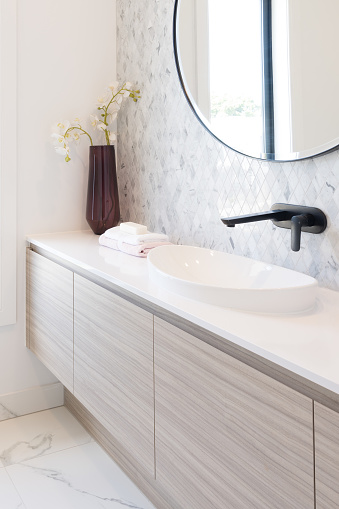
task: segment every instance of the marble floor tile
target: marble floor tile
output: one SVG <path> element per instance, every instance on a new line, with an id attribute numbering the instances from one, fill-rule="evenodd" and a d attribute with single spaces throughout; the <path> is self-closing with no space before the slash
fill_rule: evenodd
<path id="1" fill-rule="evenodd" d="M 6 468 L 27 509 L 84 509 L 156 509 L 148 500 L 99 446 L 94 442 L 86 444 L 11 466 Z"/>
<path id="2" fill-rule="evenodd" d="M 0 469 L 0 509 L 26 509 L 10 478 L 7 473 L 5 469 Z"/>
<path id="3" fill-rule="evenodd" d="M 65 407 L 59 407 L 54 409 L 44 411 L 0 422 L 0 465 L 7 466 L 44 455 L 52 453 L 92 441 L 90 436 L 80 424 Z"/>
<path id="4" fill-rule="evenodd" d="M 17 417 L 17 416 L 15 413 L 2 403 L 0 401 L 0 421 L 1 421 Z"/>

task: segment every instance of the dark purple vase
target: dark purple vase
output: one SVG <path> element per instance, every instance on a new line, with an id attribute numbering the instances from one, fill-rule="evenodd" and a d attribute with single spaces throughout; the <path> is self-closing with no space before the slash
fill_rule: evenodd
<path id="1" fill-rule="evenodd" d="M 118 191 L 114 146 L 103 145 L 105 146 L 90 146 L 89 157 L 89 170 L 86 215 L 86 219 L 89 225 L 95 234 L 102 234 L 108 229 L 118 224 L 120 217 L 120 213 Z"/>

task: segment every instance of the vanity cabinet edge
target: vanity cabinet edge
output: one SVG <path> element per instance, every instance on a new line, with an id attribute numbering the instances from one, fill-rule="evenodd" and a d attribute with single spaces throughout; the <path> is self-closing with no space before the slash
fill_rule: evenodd
<path id="1" fill-rule="evenodd" d="M 154 475 L 154 398 L 153 375 L 153 315 L 81 276 L 75 274 L 74 283 L 74 395 L 106 428 L 115 438 L 122 450 L 134 454 L 135 460 L 150 475 Z"/>
<path id="2" fill-rule="evenodd" d="M 328 480 L 323 481 L 322 476 L 331 475 L 333 480 L 333 469 L 335 484 L 337 481 L 337 469 L 339 468 L 335 460 L 339 455 L 333 459 L 328 468 L 328 460 L 323 460 L 324 456 L 328 458 L 326 450 L 331 450 L 331 437 L 326 436 L 326 426 L 325 424 L 331 415 L 334 419 L 335 423 L 334 425 L 336 430 L 339 413 L 330 408 L 337 410 L 338 406 L 337 401 L 337 395 L 335 395 L 336 399 L 332 402 L 327 400 L 327 395 L 324 401 L 324 405 L 318 402 L 316 397 L 314 404 L 315 413 L 314 418 L 315 427 L 314 431 L 315 449 L 315 462 L 317 505 L 317 509 L 334 509 L 339 507 L 338 494 L 336 490 Z M 32 257 L 37 257 L 44 258 L 53 264 L 58 265 L 63 269 L 70 272 L 73 269 L 67 268 L 67 263 L 63 264 L 56 261 L 51 261 L 48 256 L 36 253 L 31 247 L 26 248 L 27 258 L 27 266 L 26 273 L 27 277 L 26 312 L 26 345 L 33 350 L 31 328 L 32 328 L 31 319 L 31 301 L 30 297 L 32 292 L 31 283 L 32 274 L 30 261 Z M 253 369 L 266 376 L 270 377 L 270 375 L 266 373 L 258 367 L 252 367 L 250 362 L 245 362 L 238 356 L 233 357 L 232 353 L 226 352 L 217 347 L 222 338 L 216 340 L 215 346 L 201 336 L 204 333 L 197 328 L 197 335 L 193 332 L 197 341 L 201 341 L 212 348 L 215 348 L 225 355 L 228 355 L 238 362 L 243 363 L 246 368 Z M 302 396 L 305 393 L 296 387 L 291 386 L 291 383 L 286 383 L 282 380 L 277 382 L 275 377 L 271 377 L 275 383 L 279 383 L 287 388 L 296 392 Z M 175 321 L 175 317 L 170 314 L 162 319 L 157 317 L 156 312 L 153 321 L 163 321 L 174 326 Z M 179 318 L 177 329 L 184 333 L 185 321 Z M 59 377 L 52 367 L 47 366 L 58 378 Z M 116 295 L 114 289 L 105 287 L 106 289 Z M 322 443 L 322 435 L 325 435 L 325 447 Z M 167 509 L 166 502 L 158 507 L 163 507 Z M 92 282 L 104 288 L 100 282 Z M 162 491 L 158 484 L 156 489 L 161 493 Z M 213 343 L 213 334 L 207 332 L 207 335 L 212 337 Z M 144 310 L 144 306 L 140 302 L 139 306 Z M 310 394 L 306 394 L 304 397 L 310 398 Z M 154 454 L 156 459 L 157 452 L 155 449 Z M 73 385 L 69 393 L 72 394 Z M 327 494 L 330 489 L 331 495 Z M 154 347 L 154 337 L 153 339 L 153 349 Z M 123 295 L 119 296 L 124 299 Z M 196 327 L 192 324 L 193 329 Z M 138 305 L 137 301 L 134 305 Z M 89 282 L 92 279 L 88 278 Z M 127 297 L 127 302 L 130 302 Z M 117 460 L 120 464 L 122 462 Z M 320 401 L 323 400 L 319 397 Z M 86 279 L 86 276 L 82 276 Z M 326 500 L 325 504 L 323 500 Z M 325 463 L 320 462 L 325 461 Z"/>
<path id="3" fill-rule="evenodd" d="M 28 340 L 28 347 L 39 359 L 69 390 L 73 392 L 73 272 L 28 249 L 27 254 L 27 307 L 29 315 L 26 325 Z"/>
<path id="4" fill-rule="evenodd" d="M 314 410 L 315 453 L 315 477 L 316 509 L 339 509 L 339 414 L 315 401 Z"/>
<path id="5" fill-rule="evenodd" d="M 118 285 L 78 265 L 75 261 L 71 262 L 60 254 L 55 254 L 37 244 L 32 240 L 30 244 L 30 249 L 44 257 L 68 269 L 118 296 L 142 309 L 192 335 L 204 342 L 273 379 L 294 390 L 334 410 L 339 412 L 339 394 L 332 391 L 300 375 L 237 344 L 233 341 L 208 330 L 197 324 L 172 312 L 156 304 L 149 302 L 146 298 L 138 296 Z"/>
<path id="6" fill-rule="evenodd" d="M 25 300 L 26 310 L 25 317 L 26 321 L 25 328 L 26 335 L 26 339 L 25 343 L 27 348 L 30 349 L 30 255 L 31 249 L 30 247 L 26 247 L 26 296 Z"/>

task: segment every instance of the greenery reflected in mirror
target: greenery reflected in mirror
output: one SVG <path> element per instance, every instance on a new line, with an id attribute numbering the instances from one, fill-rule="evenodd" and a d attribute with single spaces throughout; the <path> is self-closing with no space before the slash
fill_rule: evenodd
<path id="1" fill-rule="evenodd" d="M 336 97 L 339 86 L 339 72 L 335 63 L 336 54 L 339 47 L 339 32 L 336 25 L 339 14 L 339 0 L 176 0 L 174 20 L 174 48 L 179 74 L 187 99 L 199 119 L 211 133 L 226 145 L 239 152 L 256 158 L 272 160 L 296 160 L 316 155 L 337 147 L 339 143 L 339 128 L 336 121 L 339 116 L 339 102 Z"/>

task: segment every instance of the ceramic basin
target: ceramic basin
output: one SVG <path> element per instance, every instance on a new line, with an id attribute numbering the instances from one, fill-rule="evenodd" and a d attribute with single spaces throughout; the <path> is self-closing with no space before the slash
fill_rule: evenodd
<path id="1" fill-rule="evenodd" d="M 203 248 L 189 246 L 167 245 L 153 249 L 148 256 L 149 273 L 152 280 L 158 283 L 161 287 L 183 296 L 213 305 L 247 311 L 265 313 L 296 313 L 312 309 L 316 299 L 318 283 L 314 278 L 292 270 L 243 257 Z"/>

